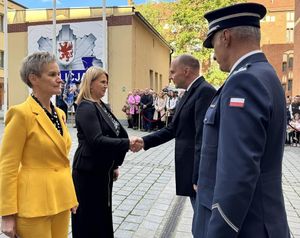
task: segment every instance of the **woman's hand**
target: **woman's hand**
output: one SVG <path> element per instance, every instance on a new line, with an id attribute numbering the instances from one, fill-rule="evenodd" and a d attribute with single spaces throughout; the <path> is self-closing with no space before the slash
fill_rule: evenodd
<path id="1" fill-rule="evenodd" d="M 17 237 L 16 232 L 16 220 L 15 215 L 8 215 L 6 216 L 2 216 L 1 229 L 3 233 L 7 236 L 11 238 L 13 238 Z"/>
<path id="2" fill-rule="evenodd" d="M 76 214 L 76 213 L 78 206 L 73 207 L 71 208 L 71 212 L 74 214 Z"/>
<path id="3" fill-rule="evenodd" d="M 114 168 L 113 175 L 113 181 L 116 181 L 118 178 L 120 174 L 120 172 L 119 168 L 115 169 Z"/>

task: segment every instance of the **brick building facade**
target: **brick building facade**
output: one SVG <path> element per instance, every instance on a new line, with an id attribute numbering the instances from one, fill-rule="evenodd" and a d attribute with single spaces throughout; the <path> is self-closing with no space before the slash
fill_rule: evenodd
<path id="1" fill-rule="evenodd" d="M 267 9 L 267 13 L 265 17 L 261 22 L 261 27 L 262 35 L 261 46 L 268 59 L 274 67 L 280 79 L 287 96 L 294 96 L 300 93 L 300 72 L 295 72 L 297 68 L 300 68 L 300 51 L 297 55 L 297 47 L 299 50 L 300 44 L 299 45 L 300 37 L 300 24 L 297 25 L 297 19 L 299 19 L 299 0 L 249 0 L 249 2 L 255 2 L 263 4 Z M 298 7 L 298 13 L 294 10 Z"/>
<path id="2" fill-rule="evenodd" d="M 282 85 L 287 95 L 291 96 L 292 93 L 291 88 L 292 84 L 291 77 L 293 73 L 293 69 L 291 64 L 288 59 L 291 59 L 293 54 L 293 44 L 266 44 L 262 46 L 262 50 L 266 55 L 267 56 L 269 61 L 275 69 L 278 76 L 281 79 Z M 288 63 L 283 63 L 283 62 L 287 62 Z"/>
<path id="3" fill-rule="evenodd" d="M 293 84 L 293 90 L 292 94 L 295 95 L 300 95 L 300 2 L 299 0 L 295 0 L 295 27 L 294 46 L 294 62 L 293 79 L 294 77 Z"/>

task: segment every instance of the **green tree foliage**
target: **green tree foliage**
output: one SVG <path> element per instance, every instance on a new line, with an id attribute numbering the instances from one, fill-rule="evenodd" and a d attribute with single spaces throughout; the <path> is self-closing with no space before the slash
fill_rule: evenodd
<path id="1" fill-rule="evenodd" d="M 204 75 L 205 79 L 213 85 L 218 88 L 219 87 L 223 84 L 228 75 L 228 73 L 222 72 L 219 68 L 219 66 L 217 62 L 215 61 L 213 61 L 208 69 L 208 70 Z"/>
<path id="2" fill-rule="evenodd" d="M 175 2 L 174 10 L 172 16 L 172 21 L 177 31 L 174 37 L 176 54 L 188 53 L 192 54 L 198 58 L 202 60 L 207 60 L 210 58 L 211 50 L 208 50 L 202 47 L 203 41 L 205 39 L 208 27 L 207 21 L 205 20 L 204 15 L 207 12 L 218 8 L 234 4 L 234 3 L 242 1 L 236 0 L 182 0 Z"/>
<path id="3" fill-rule="evenodd" d="M 204 15 L 207 12 L 218 8 L 231 5 L 238 2 L 244 2 L 247 0 L 178 0 L 174 2 L 165 2 L 157 3 L 157 1 L 149 1 L 145 4 L 136 6 L 136 10 L 141 12 L 142 14 L 158 31 L 170 44 L 174 49 L 173 57 L 184 53 L 188 53 L 193 55 L 201 61 L 206 62 L 210 65 L 207 69 L 206 76 L 209 82 L 213 83 L 216 86 L 220 86 L 226 77 L 226 74 L 220 71 L 217 64 L 213 62 L 210 62 L 211 56 L 213 51 L 205 48 L 202 45 L 207 33 L 208 25 Z"/>
<path id="4" fill-rule="evenodd" d="M 173 10 L 174 4 L 175 3 L 165 2 L 157 3 L 154 1 L 148 1 L 147 3 L 135 6 L 137 11 L 139 11 L 164 38 L 170 43 L 171 32 L 169 29 L 169 25 L 171 25 L 172 21 L 171 17 L 173 13 L 174 9 Z"/>

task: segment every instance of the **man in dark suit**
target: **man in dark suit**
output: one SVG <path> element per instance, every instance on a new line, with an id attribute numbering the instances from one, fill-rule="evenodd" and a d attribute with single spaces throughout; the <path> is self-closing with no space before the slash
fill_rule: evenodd
<path id="1" fill-rule="evenodd" d="M 197 59 L 190 55 L 185 54 L 178 57 L 172 61 L 170 69 L 170 77 L 177 88 L 187 89 L 183 97 L 177 106 L 172 122 L 167 126 L 156 132 L 140 139 L 141 146 L 146 150 L 164 143 L 174 138 L 175 138 L 175 165 L 176 187 L 176 195 L 189 196 L 193 206 L 195 199 L 195 190 L 192 185 L 196 186 L 198 174 L 198 166 L 200 155 L 203 121 L 204 116 L 208 106 L 216 91 L 210 84 L 206 82 L 204 78 L 199 76 L 199 71 L 200 67 Z"/>
<path id="2" fill-rule="evenodd" d="M 151 127 L 151 121 L 153 118 L 152 110 L 153 108 L 153 97 L 150 93 L 148 88 L 146 88 L 144 93 L 141 97 L 140 104 L 142 111 L 143 118 L 142 116 L 143 123 L 143 127 L 144 131 L 146 131 L 150 132 L 152 128 Z"/>
<path id="3" fill-rule="evenodd" d="M 285 136 L 286 122 L 285 96 L 279 80 L 273 68 L 268 62 L 265 56 L 260 50 L 260 36 L 259 21 L 266 15 L 266 10 L 263 5 L 252 3 L 244 3 L 230 6 L 207 13 L 205 17 L 209 23 L 208 35 L 203 46 L 215 49 L 215 58 L 219 64 L 222 71 L 230 72 L 229 76 L 222 87 L 218 90 L 206 113 L 204 122 L 202 146 L 199 170 L 198 187 L 193 224 L 193 236 L 199 238 L 286 238 L 290 237 L 287 221 L 282 190 L 282 162 Z"/>

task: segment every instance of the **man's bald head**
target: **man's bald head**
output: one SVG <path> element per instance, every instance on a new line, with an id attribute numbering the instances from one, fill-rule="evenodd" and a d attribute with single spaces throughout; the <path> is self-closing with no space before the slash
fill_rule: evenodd
<path id="1" fill-rule="evenodd" d="M 171 64 L 170 71 L 170 78 L 174 83 L 177 88 L 182 88 L 186 89 L 191 82 L 196 79 L 199 75 L 200 66 L 199 62 L 196 58 L 192 56 L 187 54 L 183 54 L 174 59 Z"/>
<path id="2" fill-rule="evenodd" d="M 198 59 L 197 59 L 191 55 L 187 54 L 184 54 L 179 56 L 174 60 L 177 60 L 178 63 L 182 65 L 190 67 L 193 71 L 198 72 L 199 75 L 200 65 Z"/>

